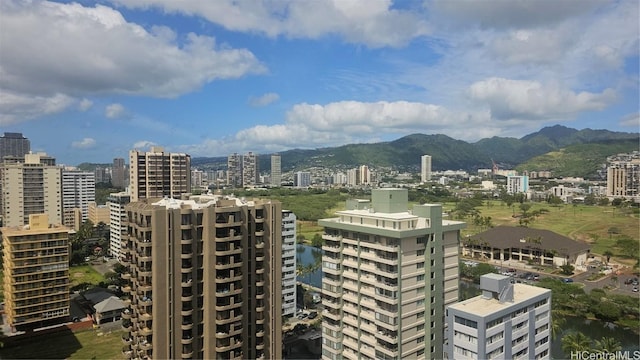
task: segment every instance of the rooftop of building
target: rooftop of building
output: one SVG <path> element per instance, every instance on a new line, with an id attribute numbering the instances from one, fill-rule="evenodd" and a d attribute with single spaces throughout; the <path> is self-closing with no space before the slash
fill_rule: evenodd
<path id="1" fill-rule="evenodd" d="M 515 308 L 520 304 L 537 296 L 547 293 L 551 294 L 551 290 L 539 287 L 523 284 L 515 283 L 517 284 L 512 284 L 513 288 L 513 302 L 506 301 L 502 302 L 495 298 L 487 298 L 482 295 L 477 296 L 449 306 L 449 309 L 454 309 L 479 316 L 485 316 L 514 307 Z"/>
<path id="2" fill-rule="evenodd" d="M 524 227 L 498 226 L 470 237 L 470 239 L 476 241 L 480 244 L 486 242 L 490 247 L 503 249 L 518 248 L 540 248 L 549 251 L 554 250 L 561 254 L 567 255 L 581 253 L 589 250 L 592 247 L 588 244 L 576 241 L 572 239 L 549 230 L 539 229 Z"/>

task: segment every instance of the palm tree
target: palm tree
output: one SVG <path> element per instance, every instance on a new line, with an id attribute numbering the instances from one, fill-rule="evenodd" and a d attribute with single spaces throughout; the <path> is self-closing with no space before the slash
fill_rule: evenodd
<path id="1" fill-rule="evenodd" d="M 591 347 L 590 347 L 592 340 L 581 332 L 576 332 L 564 336 L 562 339 L 562 349 L 566 356 L 570 357 L 571 354 L 574 353 L 591 350 Z"/>
<path id="2" fill-rule="evenodd" d="M 595 343 L 595 349 L 604 352 L 610 353 L 614 353 L 621 350 L 623 348 L 622 347 L 620 342 L 614 338 L 610 337 L 602 337 L 600 341 L 596 340 Z"/>
<path id="3" fill-rule="evenodd" d="M 561 333 L 562 327 L 565 323 L 565 319 L 557 314 L 559 312 L 556 310 L 552 310 L 551 334 L 552 339 L 554 339 Z"/>

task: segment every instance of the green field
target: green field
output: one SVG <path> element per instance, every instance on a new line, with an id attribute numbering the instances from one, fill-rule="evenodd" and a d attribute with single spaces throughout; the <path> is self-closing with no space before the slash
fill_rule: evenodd
<path id="1" fill-rule="evenodd" d="M 104 276 L 99 273 L 90 265 L 80 265 L 69 268 L 71 286 L 75 286 L 80 284 L 85 283 L 96 285 L 105 280 Z"/>
<path id="2" fill-rule="evenodd" d="M 545 208 L 548 212 L 536 218 L 528 225 L 532 228 L 547 229 L 574 239 L 592 244 L 592 253 L 603 255 L 603 251 L 610 250 L 616 255 L 623 255 L 614 246 L 617 239 L 625 236 L 640 242 L 640 221 L 637 215 L 632 215 L 628 209 L 620 209 L 610 206 L 563 205 L 557 206 L 541 203 L 527 203 L 532 205 L 528 212 Z M 513 216 L 521 213 L 518 203 L 510 208 L 500 201 L 493 201 L 478 208 L 482 217 L 490 216 L 494 225 L 518 226 L 518 218 Z M 473 235 L 484 230 L 472 224 L 469 219 L 467 226 L 462 235 Z M 619 230 L 617 234 L 608 234 L 611 227 Z M 446 204 L 445 209 L 452 208 L 454 204 Z"/>
<path id="3" fill-rule="evenodd" d="M 3 348 L 0 349 L 0 358 L 5 359 L 118 359 L 122 358 L 122 348 L 121 331 L 116 331 L 109 333 L 102 333 L 98 330 L 91 329 L 74 333 L 70 331 L 64 331 L 56 333 L 48 334 L 21 340 L 14 344 L 8 344 Z"/>

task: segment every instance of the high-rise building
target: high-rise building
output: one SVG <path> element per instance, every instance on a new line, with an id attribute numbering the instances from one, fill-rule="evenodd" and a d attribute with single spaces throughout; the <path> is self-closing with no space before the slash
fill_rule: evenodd
<path id="1" fill-rule="evenodd" d="M 8 324 L 13 331 L 25 331 L 46 326 L 67 322 L 69 318 L 69 229 L 60 225 L 51 225 L 46 214 L 30 214 L 27 226 L 5 227 L 1 229 L 2 234 L 4 259 L 3 263 L 4 279 L 4 311 L 6 315 Z"/>
<path id="2" fill-rule="evenodd" d="M 112 180 L 108 171 L 106 168 L 100 166 L 96 166 L 94 170 L 94 175 L 96 184 L 97 183 L 107 183 Z"/>
<path id="3" fill-rule="evenodd" d="M 295 173 L 294 180 L 294 186 L 300 188 L 305 188 L 310 186 L 311 184 L 311 172 L 299 171 Z"/>
<path id="4" fill-rule="evenodd" d="M 123 260 L 124 254 L 122 251 L 122 244 L 125 240 L 127 236 L 127 215 L 125 207 L 130 201 L 131 198 L 129 193 L 125 192 L 120 192 L 118 193 L 111 193 L 107 199 L 107 204 L 109 208 L 109 213 L 110 217 L 109 222 L 110 231 L 109 254 L 119 260 Z"/>
<path id="5" fill-rule="evenodd" d="M 113 161 L 111 175 L 112 173 L 111 180 L 112 186 L 118 188 L 126 188 L 126 167 L 125 162 L 123 158 L 114 158 Z"/>
<path id="6" fill-rule="evenodd" d="M 242 156 L 242 187 L 253 187 L 260 183 L 259 177 L 258 160 L 258 155 L 251 152 Z"/>
<path id="7" fill-rule="evenodd" d="M 358 168 L 359 170 L 359 174 L 360 184 L 358 185 L 371 185 L 371 173 L 367 165 L 362 165 Z"/>
<path id="8" fill-rule="evenodd" d="M 88 211 L 89 203 L 95 201 L 95 176 L 93 172 L 62 169 L 62 199 L 63 213 L 67 213 L 71 212 L 76 208 L 81 209 L 81 217 L 82 223 L 88 219 Z M 74 223 L 65 219 L 64 225 L 74 228 Z"/>
<path id="9" fill-rule="evenodd" d="M 53 224 L 62 224 L 61 168 L 54 166 L 56 160 L 41 153 L 35 154 L 27 154 L 17 162 L 3 162 L 0 169 L 2 206 L 3 226 L 12 227 L 26 225 L 29 221 L 29 215 L 46 213 Z"/>
<path id="10" fill-rule="evenodd" d="M 526 193 L 529 189 L 528 182 L 528 176 L 518 176 L 515 175 L 511 176 L 507 176 L 506 190 L 508 194 L 522 193 Z"/>
<path id="11" fill-rule="evenodd" d="M 454 359 L 550 359 L 551 321 L 551 290 L 524 284 L 510 284 L 511 277 L 495 274 L 488 274 L 481 277 L 480 282 L 481 295 L 452 305 L 447 308 L 446 320 L 448 333 L 447 354 L 445 358 Z"/>
<path id="12" fill-rule="evenodd" d="M 212 195 L 206 196 L 193 196 L 191 200 L 164 199 L 154 202 L 149 199 L 127 204 L 129 235 L 126 240 L 124 264 L 130 268 L 122 277 L 130 282 L 121 289 L 130 297 L 126 302 L 129 306 L 122 314 L 127 346 L 123 351 L 124 358 L 184 359 L 188 358 L 223 359 L 282 359 L 282 211 L 280 202 L 265 200 L 249 201 Z"/>
<path id="13" fill-rule="evenodd" d="M 282 284 L 282 310 L 284 316 L 294 316 L 296 311 L 296 300 L 297 292 L 296 273 L 297 269 L 296 248 L 296 216 L 292 211 L 286 210 L 282 210 Z"/>
<path id="14" fill-rule="evenodd" d="M 427 182 L 431 180 L 432 166 L 432 157 L 429 155 L 424 155 L 422 156 L 421 157 L 421 182 L 423 183 Z"/>
<path id="15" fill-rule="evenodd" d="M 0 136 L 0 162 L 2 162 L 5 156 L 22 157 L 30 152 L 30 141 L 24 137 L 22 133 L 5 132 L 3 136 Z"/>
<path id="16" fill-rule="evenodd" d="M 458 298 L 458 249 L 461 231 L 466 223 L 442 219 L 442 206 L 438 204 L 415 205 L 412 210 L 408 211 L 408 191 L 404 189 L 372 189 L 372 200 L 352 200 L 347 202 L 347 210 L 337 212 L 337 217 L 319 220 L 319 225 L 324 226 L 323 265 L 323 336 L 322 359 L 356 358 L 407 359 L 442 358 L 443 352 L 445 306 L 456 302 Z"/>
<path id="17" fill-rule="evenodd" d="M 273 154 L 275 155 L 271 155 L 271 186 L 276 187 L 280 187 L 282 182 L 281 163 L 281 155 L 277 154 Z"/>
<path id="18" fill-rule="evenodd" d="M 178 198 L 183 194 L 191 192 L 191 159 L 188 154 L 180 153 L 171 153 L 167 152 L 161 147 L 152 146 L 149 152 L 143 152 L 136 150 L 130 150 L 130 185 L 131 201 L 137 201 L 138 199 L 167 197 Z"/>
<path id="19" fill-rule="evenodd" d="M 227 169 L 227 185 L 234 187 L 242 187 L 242 156 L 236 153 L 235 153 L 228 156 Z"/>
<path id="20" fill-rule="evenodd" d="M 620 154 L 609 159 L 607 170 L 607 197 L 617 197 L 632 198 L 640 195 L 640 153 L 632 154 Z"/>
<path id="21" fill-rule="evenodd" d="M 110 222 L 110 210 L 108 205 L 99 205 L 95 202 L 90 202 L 88 205 L 88 220 L 92 222 L 94 226 L 100 223 L 104 223 L 105 225 L 109 226 Z"/>

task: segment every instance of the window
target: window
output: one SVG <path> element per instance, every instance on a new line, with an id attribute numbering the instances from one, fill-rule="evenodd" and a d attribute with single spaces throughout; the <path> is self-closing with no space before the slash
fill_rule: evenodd
<path id="1" fill-rule="evenodd" d="M 416 314 L 416 319 L 420 320 L 425 318 L 425 312 L 423 311 L 420 312 Z"/>
<path id="2" fill-rule="evenodd" d="M 423 295 L 425 292 L 425 287 L 420 287 L 416 289 L 416 293 L 419 297 L 419 295 Z"/>
<path id="3" fill-rule="evenodd" d="M 427 241 L 427 237 L 418 237 L 416 240 L 417 244 L 419 245 L 423 244 L 421 245 L 426 245 Z"/>
<path id="4" fill-rule="evenodd" d="M 425 264 L 424 262 L 419 262 L 421 263 L 417 263 L 417 269 L 419 269 L 424 268 Z"/>
<path id="5" fill-rule="evenodd" d="M 502 323 L 503 321 L 503 319 L 501 318 L 488 322 L 486 325 L 486 329 L 489 329 L 493 327 Z"/>
<path id="6" fill-rule="evenodd" d="M 417 251 L 417 256 L 424 256 L 425 252 L 425 249 L 421 249 Z"/>
<path id="7" fill-rule="evenodd" d="M 455 322 L 472 328 L 476 328 L 477 330 L 477 322 L 475 321 L 460 317 L 461 316 L 455 316 L 454 321 L 455 319 Z"/>
<path id="8" fill-rule="evenodd" d="M 425 277 L 425 275 L 423 274 L 417 276 L 417 281 L 424 281 Z"/>
<path id="9" fill-rule="evenodd" d="M 504 338 L 504 332 L 500 332 L 488 338 L 487 341 L 488 344 L 491 344 Z M 501 350 L 500 352 L 502 352 Z"/>
<path id="10" fill-rule="evenodd" d="M 420 349 L 416 354 L 417 357 L 423 356 L 424 354 L 424 349 Z"/>
<path id="11" fill-rule="evenodd" d="M 425 339 L 424 340 L 424 336 L 419 337 L 417 339 L 417 343 L 423 343 Z"/>
<path id="12" fill-rule="evenodd" d="M 504 348 L 502 345 L 494 350 L 488 353 L 487 354 L 487 359 L 491 359 L 496 358 L 504 352 Z"/>
<path id="13" fill-rule="evenodd" d="M 420 326 L 419 324 L 416 330 L 419 331 L 423 331 L 425 327 L 425 325 L 424 324 L 420 324 Z"/>

